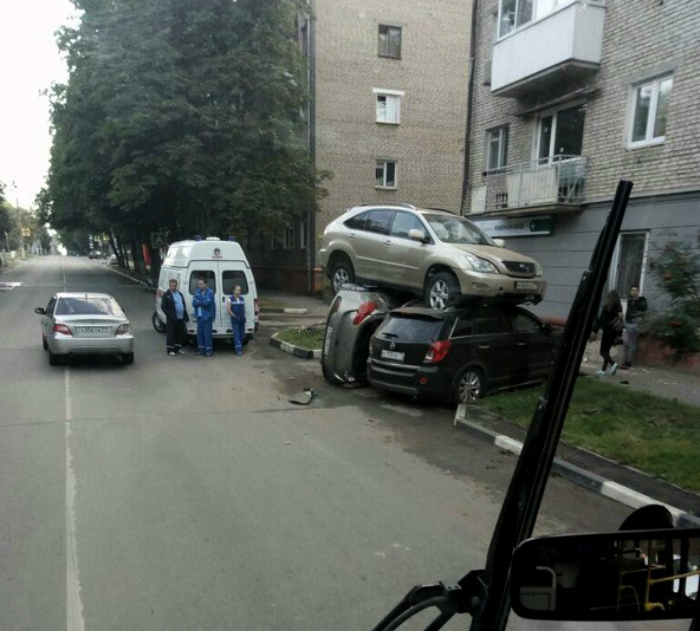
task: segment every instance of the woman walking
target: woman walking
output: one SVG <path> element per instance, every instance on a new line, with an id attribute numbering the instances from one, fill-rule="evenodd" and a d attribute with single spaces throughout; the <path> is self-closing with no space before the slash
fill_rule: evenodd
<path id="1" fill-rule="evenodd" d="M 227 310 L 230 315 L 233 333 L 234 351 L 236 355 L 242 355 L 243 342 L 245 337 L 246 311 L 245 300 L 241 294 L 242 291 L 240 286 L 235 286 L 234 291 L 227 303 Z"/>
<path id="2" fill-rule="evenodd" d="M 610 291 L 606 297 L 605 303 L 591 333 L 590 340 L 595 341 L 598 330 L 602 330 L 602 336 L 600 346 L 600 354 L 603 359 L 603 366 L 601 370 L 597 371 L 596 375 L 600 377 L 605 377 L 608 365 L 611 365 L 611 375 L 615 375 L 618 369 L 618 364 L 614 362 L 610 355 L 610 351 L 617 337 L 621 335 L 624 325 L 622 315 L 622 307 L 619 295 L 616 291 Z"/>

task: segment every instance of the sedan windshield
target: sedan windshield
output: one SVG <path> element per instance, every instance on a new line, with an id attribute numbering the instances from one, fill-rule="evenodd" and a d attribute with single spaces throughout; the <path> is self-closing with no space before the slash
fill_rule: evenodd
<path id="1" fill-rule="evenodd" d="M 471 222 L 460 217 L 447 215 L 423 215 L 436 235 L 438 239 L 446 243 L 462 244 L 469 245 L 494 245 L 493 241 L 484 233 Z"/>
<path id="2" fill-rule="evenodd" d="M 122 316 L 123 312 L 117 303 L 113 299 L 107 298 L 83 297 L 64 297 L 59 300 L 56 309 L 56 315 L 101 315 Z"/>

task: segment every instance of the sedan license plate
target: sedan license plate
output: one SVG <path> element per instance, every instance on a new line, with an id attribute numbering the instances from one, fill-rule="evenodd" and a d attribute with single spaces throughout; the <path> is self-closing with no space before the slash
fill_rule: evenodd
<path id="1" fill-rule="evenodd" d="M 520 281 L 516 281 L 516 289 L 525 290 L 536 290 L 539 288 L 538 287 L 537 283 L 532 282 Z"/>
<path id="2" fill-rule="evenodd" d="M 385 350 L 381 350 L 381 357 L 387 359 L 403 362 L 405 356 L 405 352 L 400 352 Z"/>
<path id="3" fill-rule="evenodd" d="M 102 335 L 106 334 L 110 331 L 110 327 L 82 327 L 81 332 L 88 335 Z"/>

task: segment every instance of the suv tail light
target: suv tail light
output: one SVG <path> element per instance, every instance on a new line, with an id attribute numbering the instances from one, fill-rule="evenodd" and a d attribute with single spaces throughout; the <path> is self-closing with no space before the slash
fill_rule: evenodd
<path id="1" fill-rule="evenodd" d="M 254 315 L 255 317 L 259 317 L 260 311 L 259 299 L 258 298 L 254 298 Z"/>
<path id="2" fill-rule="evenodd" d="M 65 335 L 72 336 L 72 333 L 68 326 L 64 324 L 57 324 L 53 325 L 52 329 L 54 333 L 60 333 Z"/>
<path id="3" fill-rule="evenodd" d="M 353 320 L 353 325 L 357 326 L 368 317 L 372 314 L 377 307 L 377 303 L 374 301 L 369 301 L 362 304 L 358 310 Z"/>
<path id="4" fill-rule="evenodd" d="M 447 355 L 451 347 L 451 340 L 443 340 L 432 343 L 429 348 L 424 359 L 424 363 L 437 363 L 443 360 Z"/>
<path id="5" fill-rule="evenodd" d="M 118 327 L 116 331 L 116 335 L 122 335 L 126 334 L 130 332 L 130 325 L 128 324 L 123 324 Z"/>

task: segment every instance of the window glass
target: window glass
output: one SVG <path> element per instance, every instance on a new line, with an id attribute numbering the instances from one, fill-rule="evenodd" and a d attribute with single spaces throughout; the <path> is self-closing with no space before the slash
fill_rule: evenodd
<path id="1" fill-rule="evenodd" d="M 117 302 L 110 298 L 80 297 L 63 297 L 58 300 L 56 307 L 56 315 L 105 315 L 122 316 L 123 313 Z"/>
<path id="2" fill-rule="evenodd" d="M 538 157 L 541 159 L 546 158 L 550 155 L 550 151 L 553 127 L 553 116 L 550 115 L 542 118 L 540 121 L 539 140 L 539 148 Z"/>
<path id="3" fill-rule="evenodd" d="M 401 28 L 392 26 L 383 25 L 379 25 L 378 55 L 381 57 L 400 58 L 401 56 Z"/>
<path id="4" fill-rule="evenodd" d="M 396 163 L 382 160 L 376 161 L 375 178 L 375 186 L 383 188 L 396 188 Z"/>
<path id="5" fill-rule="evenodd" d="M 492 240 L 476 226 L 471 222 L 458 216 L 446 215 L 438 215 L 426 214 L 424 217 L 439 239 L 444 242 L 449 243 L 477 245 L 494 245 Z"/>
<path id="6" fill-rule="evenodd" d="M 453 338 L 465 337 L 473 335 L 473 318 L 470 314 L 469 316 L 460 316 L 455 324 L 451 337 Z"/>
<path id="7" fill-rule="evenodd" d="M 517 310 L 510 314 L 509 320 L 510 319 L 512 330 L 521 333 L 535 333 L 540 332 L 541 328 L 539 322 L 527 313 Z"/>
<path id="8" fill-rule="evenodd" d="M 412 214 L 405 212 L 396 212 L 391 229 L 391 235 L 396 237 L 407 238 L 409 237 L 409 231 L 412 229 L 418 229 L 425 233 L 425 229 L 419 218 Z"/>
<path id="9" fill-rule="evenodd" d="M 652 96 L 653 94 L 653 84 L 648 84 L 637 88 L 634 121 L 633 125 L 632 138 L 633 141 L 640 141 L 645 139 Z"/>
<path id="10" fill-rule="evenodd" d="M 504 36 L 514 30 L 516 22 L 516 10 L 517 0 L 501 0 L 499 33 L 499 36 Z"/>
<path id="11" fill-rule="evenodd" d="M 376 98 L 376 121 L 386 123 L 399 123 L 400 115 L 400 96 L 396 95 L 390 95 L 378 94 Z"/>
<path id="12" fill-rule="evenodd" d="M 444 321 L 431 318 L 423 318 L 413 315 L 395 314 L 391 314 L 382 326 L 381 331 L 381 336 L 400 342 L 421 342 L 427 344 L 436 337 Z"/>
<path id="13" fill-rule="evenodd" d="M 191 273 L 189 283 L 189 294 L 194 295 L 198 287 L 198 280 L 205 277 L 208 282 L 208 287 L 216 294 L 216 280 L 214 271 L 210 270 L 196 270 Z"/>
<path id="14" fill-rule="evenodd" d="M 672 78 L 669 77 L 659 82 L 658 97 L 654 126 L 653 135 L 654 138 L 665 136 L 666 130 L 666 124 L 670 99 L 672 84 Z"/>
<path id="15" fill-rule="evenodd" d="M 388 234 L 390 222 L 393 212 L 390 210 L 376 210 L 370 212 L 365 226 L 365 230 L 381 234 Z"/>
<path id="16" fill-rule="evenodd" d="M 504 126 L 487 131 L 487 170 L 502 168 L 507 164 L 507 151 L 509 134 L 509 130 L 508 126 Z"/>
<path id="17" fill-rule="evenodd" d="M 556 132 L 553 150 L 553 155 L 581 155 L 582 150 L 584 126 L 586 110 L 586 105 L 582 104 L 577 106 L 565 109 L 557 112 L 556 119 Z"/>
<path id="18" fill-rule="evenodd" d="M 643 281 L 644 257 L 646 243 L 647 233 L 641 232 L 633 233 L 621 234 L 619 238 L 619 253 L 617 271 L 615 276 L 616 280 L 614 288 L 623 298 L 629 296 L 629 289 L 632 285 L 641 286 Z"/>
<path id="19" fill-rule="evenodd" d="M 362 213 L 344 222 L 345 226 L 350 229 L 356 229 L 360 230 L 364 229 L 364 225 L 366 220 L 368 216 L 368 213 Z"/>
<path id="20" fill-rule="evenodd" d="M 509 323 L 505 316 L 502 312 L 489 310 L 478 313 L 477 315 L 475 323 L 476 334 L 493 334 L 510 332 L 511 328 Z"/>
<path id="21" fill-rule="evenodd" d="M 224 295 L 229 296 L 232 294 L 236 286 L 241 286 L 241 294 L 247 294 L 249 290 L 248 287 L 247 278 L 245 272 L 240 270 L 227 270 L 222 273 L 222 290 Z"/>
<path id="22" fill-rule="evenodd" d="M 637 86 L 634 91 L 633 116 L 630 133 L 630 142 L 635 143 L 642 143 L 654 141 L 662 141 L 665 135 L 673 81 L 673 77 L 665 77 Z"/>

